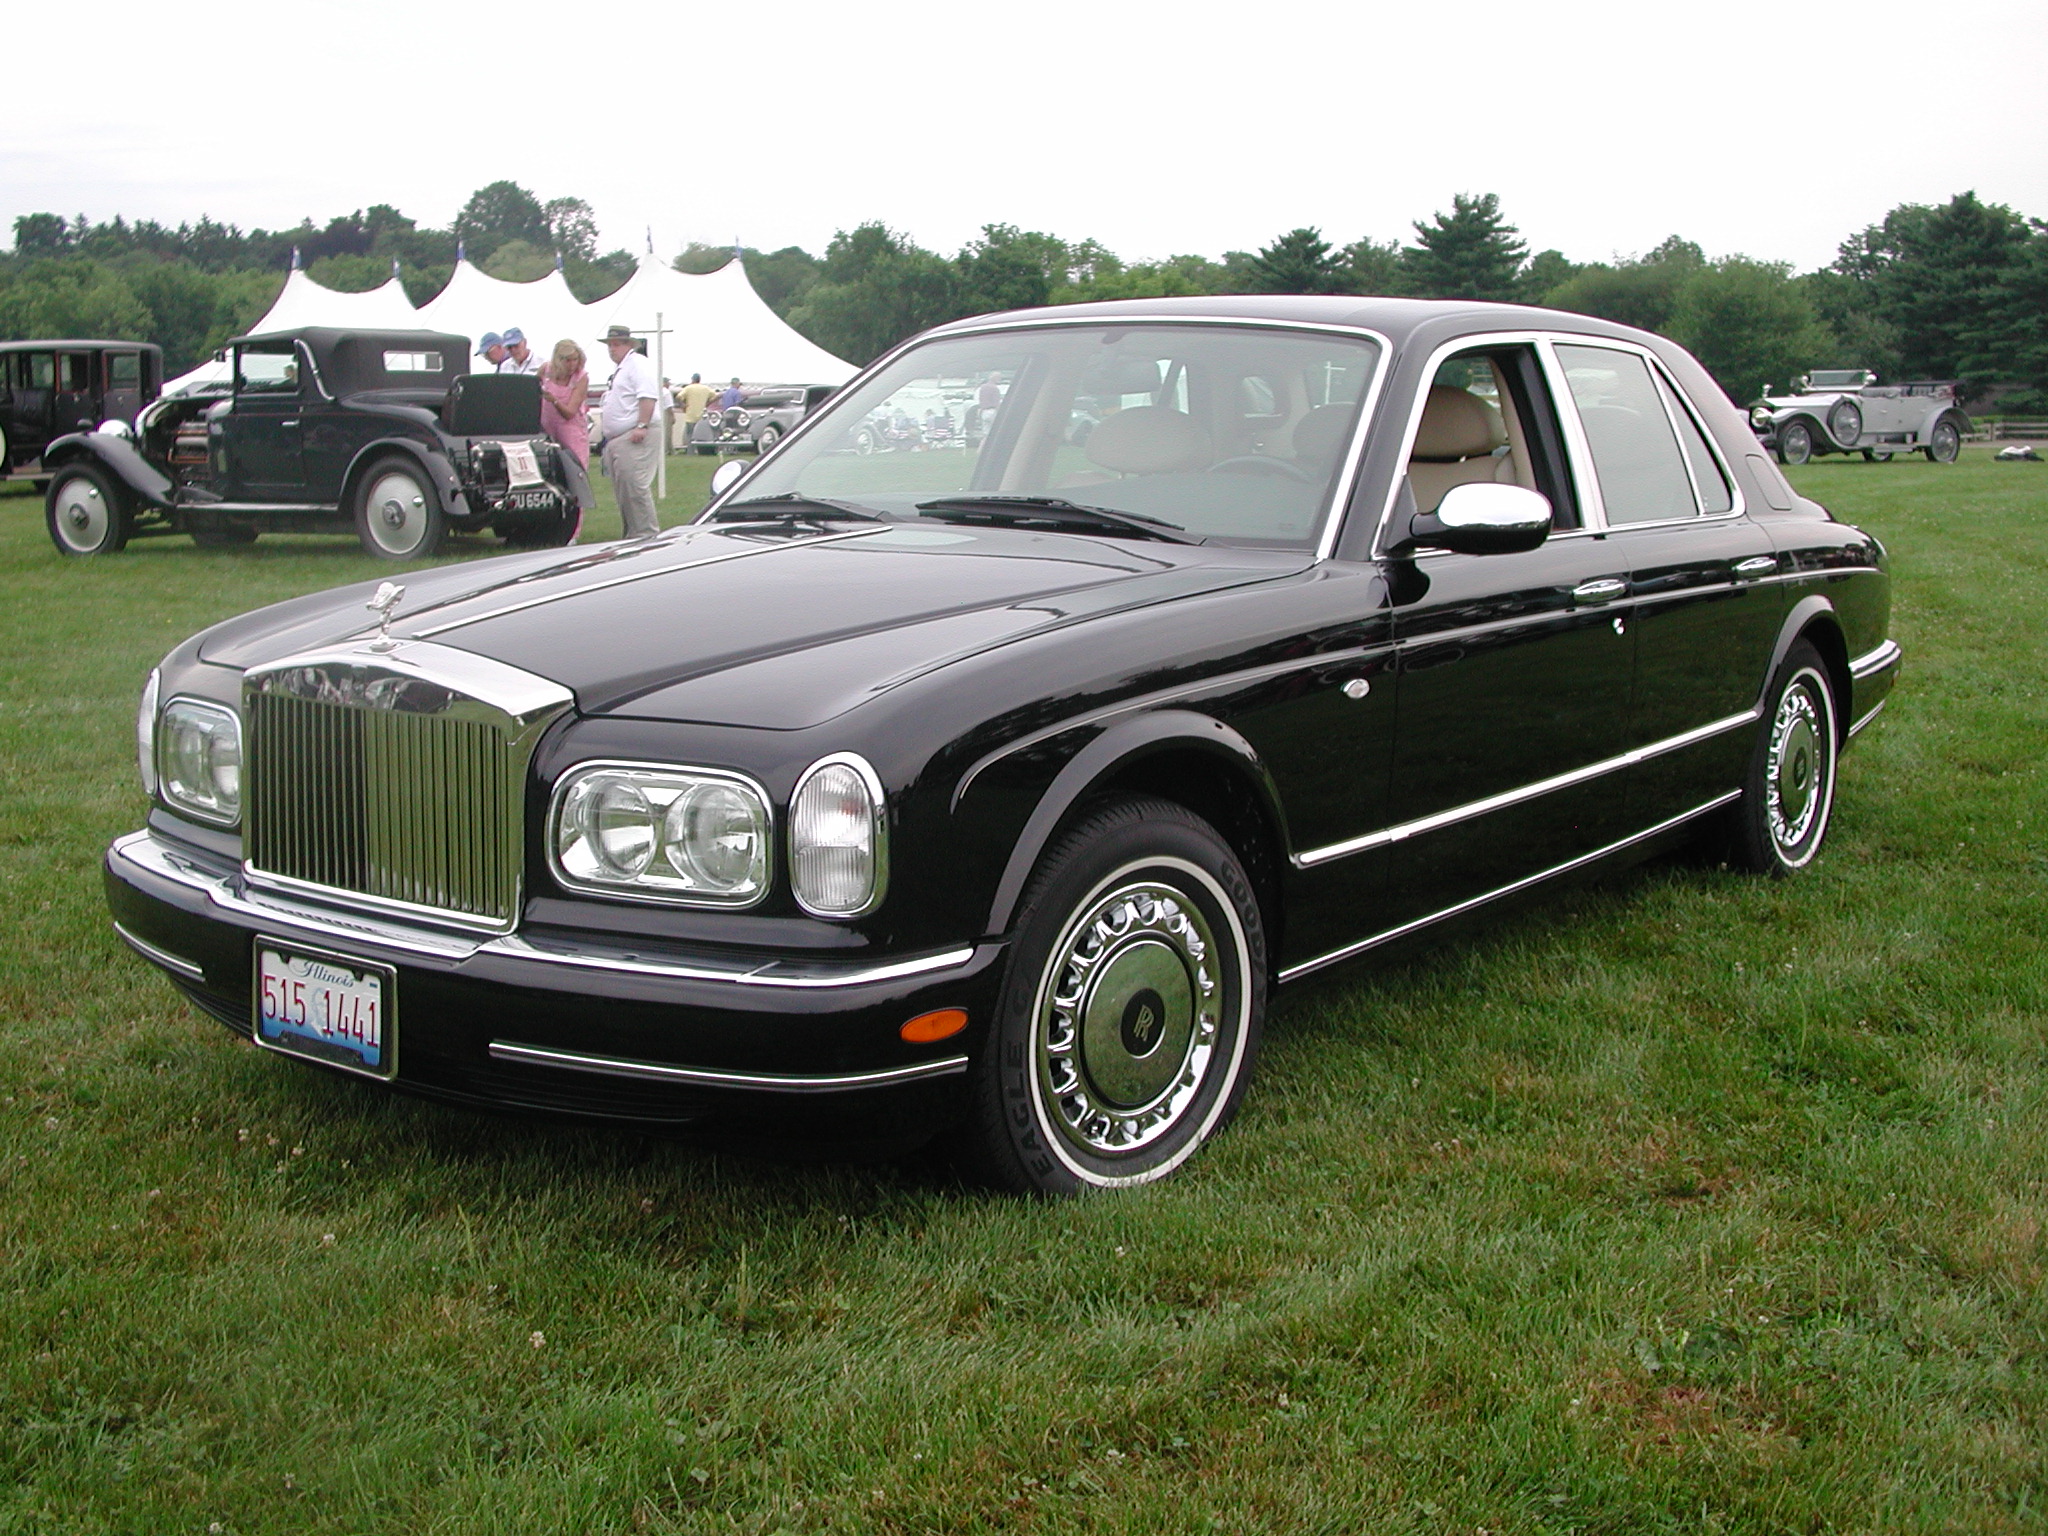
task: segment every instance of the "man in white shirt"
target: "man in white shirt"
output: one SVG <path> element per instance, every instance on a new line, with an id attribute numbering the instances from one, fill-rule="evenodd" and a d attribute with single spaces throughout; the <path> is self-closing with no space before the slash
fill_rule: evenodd
<path id="1" fill-rule="evenodd" d="M 628 326 L 610 326 L 604 340 L 615 368 L 602 400 L 600 420 L 604 440 L 603 466 L 612 480 L 626 538 L 647 537 L 659 530 L 652 488 L 662 449 L 661 437 L 651 424 L 659 405 L 660 389 L 651 361 L 635 349 L 634 338 Z"/>
<path id="2" fill-rule="evenodd" d="M 540 369 L 540 359 L 528 347 L 523 330 L 514 326 L 503 333 L 502 342 L 506 352 L 504 359 L 498 363 L 497 372 L 505 374 L 537 375 Z"/>

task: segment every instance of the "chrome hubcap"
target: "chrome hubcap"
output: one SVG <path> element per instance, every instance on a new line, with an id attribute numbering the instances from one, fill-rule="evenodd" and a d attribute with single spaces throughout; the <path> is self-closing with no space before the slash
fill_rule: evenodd
<path id="1" fill-rule="evenodd" d="M 392 552 L 404 552 L 417 544 L 425 521 L 425 499 L 417 483 L 404 473 L 391 473 L 380 477 L 369 491 L 370 526 L 379 543 Z"/>
<path id="2" fill-rule="evenodd" d="M 1200 1090 L 1217 1044 L 1224 991 L 1217 975 L 1214 937 L 1202 913 L 1181 891 L 1158 881 L 1138 881 L 1102 895 L 1072 920 L 1054 951 L 1038 1017 L 1038 1076 L 1056 1128 L 1075 1146 L 1096 1155 L 1128 1154 L 1170 1132 Z"/>
<path id="3" fill-rule="evenodd" d="M 1781 849 L 1794 850 L 1809 836 L 1823 800 L 1824 747 L 1820 712 L 1808 687 L 1802 684 L 1786 690 L 1773 723 L 1767 778 L 1770 824 L 1773 838 Z"/>
<path id="4" fill-rule="evenodd" d="M 96 487 L 85 481 L 73 481 L 60 492 L 57 519 L 60 528 L 66 532 L 75 547 L 88 548 L 98 544 L 106 531 L 109 514 L 103 497 Z"/>

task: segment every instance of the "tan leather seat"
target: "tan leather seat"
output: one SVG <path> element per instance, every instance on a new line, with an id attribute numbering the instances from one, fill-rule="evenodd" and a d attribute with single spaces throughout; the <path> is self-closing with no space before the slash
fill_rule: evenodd
<path id="1" fill-rule="evenodd" d="M 1349 427 L 1355 412 L 1354 406 L 1333 404 L 1313 408 L 1295 424 L 1292 431 L 1292 445 L 1295 462 L 1303 469 L 1319 475 L 1326 473 L 1334 467 L 1345 446 Z"/>
<path id="2" fill-rule="evenodd" d="M 1090 433 L 1085 452 L 1091 463 L 1121 474 L 1141 475 L 1195 472 L 1207 469 L 1212 461 L 1209 433 L 1180 411 L 1157 405 L 1127 408 L 1106 418 Z"/>
<path id="3" fill-rule="evenodd" d="M 1479 482 L 1515 483 L 1514 466 L 1509 456 L 1494 457 L 1494 450 L 1507 440 L 1499 412 L 1466 390 L 1435 384 L 1428 394 L 1407 473 L 1418 510 L 1433 511 L 1454 485 Z"/>

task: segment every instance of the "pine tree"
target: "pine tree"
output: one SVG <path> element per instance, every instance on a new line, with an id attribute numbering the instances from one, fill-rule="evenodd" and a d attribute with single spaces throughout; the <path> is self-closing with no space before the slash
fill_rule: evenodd
<path id="1" fill-rule="evenodd" d="M 1454 195 L 1452 212 L 1435 214 L 1429 223 L 1416 222 L 1418 244 L 1403 252 L 1409 291 L 1425 297 L 1509 301 L 1518 298 L 1518 275 L 1527 249 L 1517 230 L 1500 216 L 1497 194 L 1489 193 L 1480 196 Z"/>
<path id="2" fill-rule="evenodd" d="M 1246 292 L 1274 294 L 1329 294 L 1350 291 L 1342 263 L 1316 228 L 1302 227 L 1285 233 L 1250 259 Z"/>

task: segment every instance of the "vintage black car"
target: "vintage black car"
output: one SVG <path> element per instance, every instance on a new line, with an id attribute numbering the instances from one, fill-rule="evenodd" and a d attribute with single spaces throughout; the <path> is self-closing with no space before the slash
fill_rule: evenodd
<path id="1" fill-rule="evenodd" d="M 203 544 L 247 543 L 264 531 L 355 531 L 368 553 L 396 560 L 429 557 L 449 531 L 493 531 L 514 544 L 560 545 L 572 537 L 578 521 L 555 445 L 540 432 L 540 389 L 534 377 L 465 373 L 470 346 L 464 337 L 431 332 L 353 331 L 312 327 L 233 339 L 229 382 L 209 392 L 163 397 L 141 410 L 131 431 L 119 425 L 57 438 L 44 451 L 49 535 L 61 553 L 80 556 L 115 552 L 137 533 L 184 532 Z"/>
<path id="2" fill-rule="evenodd" d="M 45 479 L 42 455 L 52 441 L 73 433 L 88 432 L 109 420 L 132 424 L 142 407 L 157 398 L 162 384 L 162 350 L 153 344 L 130 341 L 65 339 L 0 342 L 0 477 Z"/>
<path id="3" fill-rule="evenodd" d="M 120 935 L 228 1027 L 268 1048 L 442 1099 L 655 1126 L 775 1125 L 795 1136 L 956 1126 L 991 1179 L 1026 1191 L 1134 1184 L 1169 1173 L 1228 1120 L 1247 1083 L 1271 989 L 1495 904 L 1698 837 L 1767 876 L 1812 862 L 1829 827 L 1839 754 L 1884 705 L 1898 666 L 1881 545 L 1794 492 L 1696 361 L 1663 339 L 1578 315 L 1482 304 L 1336 298 L 1222 298 L 1081 306 L 963 320 L 886 355 L 766 458 L 728 464 L 705 517 L 642 542 L 522 555 L 302 598 L 215 626 L 176 648 L 149 679 L 139 722 L 149 824 L 111 847 L 106 887 Z M 851 437 L 878 414 L 979 376 L 1004 390 L 990 432 L 953 452 L 859 455 Z M 1100 419 L 1080 446 L 1068 431 L 1081 399 Z"/>
<path id="4" fill-rule="evenodd" d="M 738 406 L 708 409 L 693 428 L 687 448 L 692 453 L 768 452 L 837 389 L 830 385 L 787 386 L 775 385 L 746 388 Z"/>

